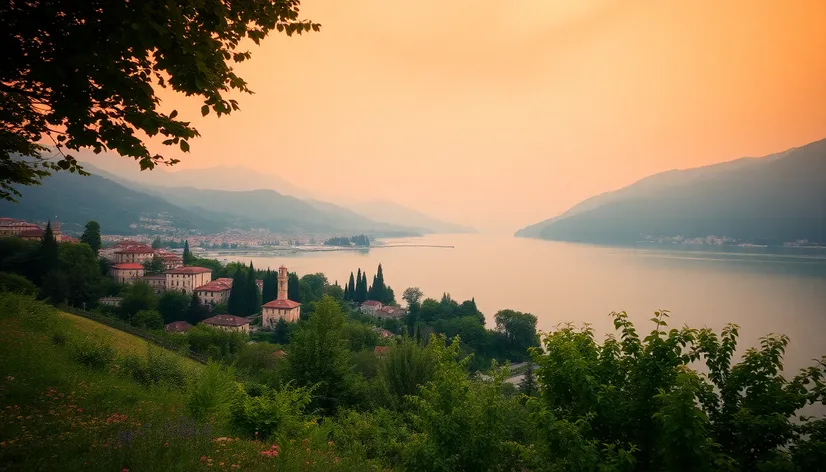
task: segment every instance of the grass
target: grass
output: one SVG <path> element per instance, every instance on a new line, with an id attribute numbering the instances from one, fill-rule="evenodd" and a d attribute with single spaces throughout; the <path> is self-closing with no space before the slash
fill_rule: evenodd
<path id="1" fill-rule="evenodd" d="M 186 385 L 142 384 L 134 381 L 123 366 L 124 359 L 130 356 L 145 356 L 150 345 L 144 340 L 87 319 L 63 313 L 29 298 L 0 292 L 0 430 L 0 471 L 149 471 L 368 470 L 365 465 L 339 458 L 333 444 L 326 441 L 330 430 L 322 426 L 314 427 L 307 437 L 281 441 L 278 445 L 249 438 L 235 438 L 229 426 L 213 420 L 197 421 L 190 418 L 187 402 L 202 365 L 174 353 L 189 370 Z M 103 367 L 87 365 L 78 361 L 76 344 L 89 344 L 89 340 L 115 348 L 115 360 Z"/>

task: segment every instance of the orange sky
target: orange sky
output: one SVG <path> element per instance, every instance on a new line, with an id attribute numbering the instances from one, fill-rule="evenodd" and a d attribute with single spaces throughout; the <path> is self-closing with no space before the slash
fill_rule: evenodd
<path id="1" fill-rule="evenodd" d="M 184 157 L 180 169 L 236 163 L 274 173 L 329 200 L 387 198 L 442 218 L 504 232 L 557 214 L 586 197 L 624 186 L 652 173 L 771 153 L 826 137 L 826 0 L 631 1 L 627 0 L 423 0 L 403 2 L 383 0 L 305 0 L 301 13 L 322 25 L 322 32 L 294 38 L 274 34 L 253 50 L 252 60 L 236 67 L 257 94 L 237 97 L 243 110 L 228 117 L 200 119 L 198 102 L 164 93 L 164 109 L 177 108 L 183 117 L 193 121 L 203 136 L 192 142 L 192 154 Z"/>

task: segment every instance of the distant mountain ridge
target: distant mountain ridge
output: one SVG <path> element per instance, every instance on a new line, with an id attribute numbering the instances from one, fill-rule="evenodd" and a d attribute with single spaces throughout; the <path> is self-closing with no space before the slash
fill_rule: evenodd
<path id="1" fill-rule="evenodd" d="M 647 237 L 668 237 L 681 235 L 700 237 L 708 235 L 727 236 L 738 240 L 773 244 L 804 239 L 824 243 L 826 237 L 826 139 L 760 158 L 746 158 L 693 169 L 668 171 L 645 178 L 627 187 L 587 199 L 560 215 L 517 231 L 516 236 L 591 243 L 632 243 Z"/>
<path id="2" fill-rule="evenodd" d="M 372 219 L 398 225 L 402 225 L 416 228 L 422 232 L 450 233 L 454 234 L 469 233 L 476 233 L 475 229 L 470 227 L 437 219 L 420 212 L 386 200 L 372 200 L 354 203 L 349 206 L 353 211 Z"/>

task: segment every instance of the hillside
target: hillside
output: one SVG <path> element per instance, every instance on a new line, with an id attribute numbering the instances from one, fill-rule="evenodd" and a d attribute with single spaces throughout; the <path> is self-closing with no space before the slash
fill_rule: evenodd
<path id="1" fill-rule="evenodd" d="M 648 237 L 703 237 L 709 235 L 725 236 L 746 242 L 773 244 L 803 239 L 826 243 L 826 139 L 805 146 L 760 158 L 747 158 L 694 169 L 670 171 L 648 177 L 630 186 L 585 200 L 559 216 L 521 229 L 515 236 L 593 243 L 632 243 Z"/>
<path id="2" fill-rule="evenodd" d="M 348 205 L 352 210 L 374 220 L 383 221 L 392 224 L 414 227 L 425 233 L 445 233 L 456 234 L 477 232 L 473 228 L 437 219 L 413 209 L 385 200 L 371 200 Z"/>
<path id="3" fill-rule="evenodd" d="M 220 231 L 224 226 L 223 217 L 213 212 L 195 212 L 184 209 L 161 198 L 131 189 L 98 175 L 85 177 L 65 172 L 58 172 L 42 180 L 42 185 L 22 188 L 23 195 L 18 204 L 0 200 L 0 215 L 36 221 L 59 220 L 65 231 L 81 232 L 86 222 L 93 219 L 99 222 L 106 232 L 112 234 L 134 234 L 145 230 L 162 233 L 173 228 L 208 231 Z"/>

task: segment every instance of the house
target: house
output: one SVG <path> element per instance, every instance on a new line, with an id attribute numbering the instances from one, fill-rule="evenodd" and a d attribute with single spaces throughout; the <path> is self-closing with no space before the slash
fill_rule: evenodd
<path id="1" fill-rule="evenodd" d="M 360 308 L 360 312 L 376 316 L 377 311 L 382 308 L 382 304 L 378 301 L 372 300 L 368 300 L 363 302 Z"/>
<path id="2" fill-rule="evenodd" d="M 386 329 L 375 327 L 374 330 L 381 338 L 390 338 L 394 336 L 392 332 Z"/>
<path id="3" fill-rule="evenodd" d="M 387 305 L 389 306 L 384 306 L 375 312 L 374 315 L 382 319 L 393 319 L 391 318 L 399 319 L 405 317 L 407 314 L 407 310 L 400 308 L 391 306 Z"/>
<path id="4" fill-rule="evenodd" d="M 150 246 L 142 245 L 137 245 L 118 249 L 114 251 L 114 259 L 116 263 L 142 263 L 153 258 L 154 254 L 154 250 Z"/>
<path id="5" fill-rule="evenodd" d="M 101 305 L 106 306 L 110 306 L 115 307 L 119 306 L 123 298 L 121 297 L 104 297 L 100 299 L 99 299 L 98 303 Z"/>
<path id="6" fill-rule="evenodd" d="M 182 256 L 178 254 L 168 252 L 164 250 L 156 250 L 154 255 L 161 259 L 164 269 L 165 270 L 169 270 L 184 266 Z"/>
<path id="7" fill-rule="evenodd" d="M 0 237 L 4 237 L 19 236 L 21 232 L 32 230 L 39 229 L 39 225 L 27 221 L 10 218 L 0 218 Z"/>
<path id="8" fill-rule="evenodd" d="M 188 294 L 192 294 L 195 289 L 204 285 L 212 281 L 212 273 L 210 269 L 202 267 L 196 267 L 181 267 L 166 271 L 166 290 L 177 291 Z"/>
<path id="9" fill-rule="evenodd" d="M 288 275 L 286 266 L 281 266 L 277 277 L 278 281 L 278 287 L 277 298 L 267 303 L 262 306 L 262 326 L 265 328 L 273 328 L 280 318 L 288 322 L 296 322 L 300 317 L 300 310 L 301 304 L 288 299 Z"/>
<path id="10" fill-rule="evenodd" d="M 191 324 L 185 321 L 178 321 L 164 325 L 164 331 L 172 333 L 184 333 L 193 327 Z"/>
<path id="11" fill-rule="evenodd" d="M 203 304 L 218 304 L 227 302 L 232 286 L 233 278 L 219 278 L 195 289 L 195 293 Z"/>
<path id="12" fill-rule="evenodd" d="M 157 295 L 166 290 L 166 274 L 160 274 L 158 275 L 147 275 L 141 278 L 141 280 L 149 285 Z"/>
<path id="13" fill-rule="evenodd" d="M 231 331 L 249 333 L 249 322 L 246 318 L 225 314 L 223 315 L 217 315 L 207 319 L 202 322 L 204 324 L 216 328 Z"/>
<path id="14" fill-rule="evenodd" d="M 130 283 L 143 277 L 145 273 L 145 270 L 143 265 L 139 263 L 123 263 L 119 264 L 112 265 L 110 272 L 115 281 L 119 283 Z"/>

